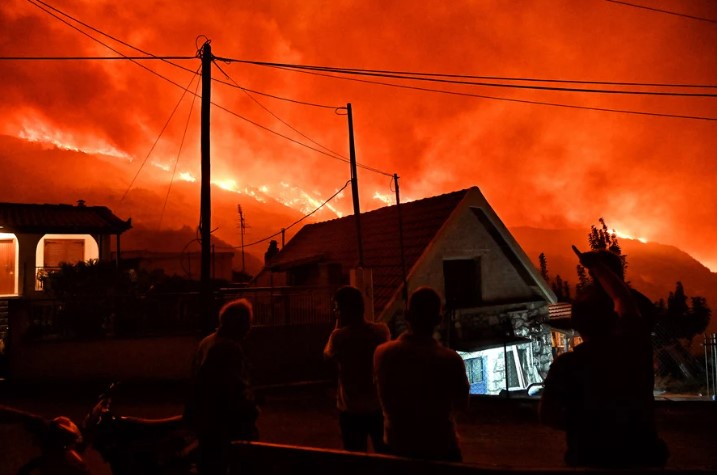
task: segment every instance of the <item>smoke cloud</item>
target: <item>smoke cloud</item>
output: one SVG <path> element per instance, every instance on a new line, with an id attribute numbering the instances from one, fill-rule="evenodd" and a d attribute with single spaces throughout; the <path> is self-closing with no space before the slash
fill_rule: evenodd
<path id="1" fill-rule="evenodd" d="M 197 2 L 78 0 L 5 0 L 0 7 L 0 57 L 145 56 L 116 39 L 157 56 L 189 57 L 167 61 L 0 61 L 4 97 L 0 104 L 0 134 L 59 144 L 118 161 L 117 194 L 133 183 L 162 195 L 172 177 L 200 177 L 198 76 L 197 50 L 209 38 L 215 56 L 232 59 L 341 67 L 502 77 L 635 83 L 713 85 L 709 88 L 678 88 L 683 92 L 716 93 L 717 29 L 713 23 L 601 1 L 531 0 L 516 4 L 499 1 L 310 1 L 210 2 L 199 8 Z M 328 149 L 348 158 L 348 126 L 345 113 L 335 108 L 352 104 L 358 162 L 387 174 L 359 168 L 362 211 L 384 205 L 376 196 L 393 196 L 389 174 L 399 174 L 402 197 L 415 199 L 478 185 L 508 226 L 589 228 L 600 216 L 622 233 L 681 247 L 710 268 L 717 271 L 715 168 L 712 164 L 717 143 L 717 122 L 542 105 L 537 102 L 605 109 L 717 118 L 717 98 L 578 93 L 435 83 L 355 76 L 351 79 L 217 60 L 212 70 L 212 132 L 212 179 L 232 182 L 237 189 L 262 189 L 302 211 L 332 195 L 349 180 L 349 164 L 316 151 Z M 717 5 L 708 1 L 662 1 L 661 9 L 717 20 Z M 350 192 L 331 203 L 338 213 L 351 214 Z M 610 85 L 549 83 L 553 86 L 610 89 Z M 313 107 L 253 93 L 248 90 L 327 107 Z M 630 90 L 661 91 L 665 88 L 626 86 Z M 37 160 L 31 166 L 45 169 L 54 165 Z M 98 30 L 86 28 L 62 12 Z M 178 204 L 190 198 L 173 196 Z"/>

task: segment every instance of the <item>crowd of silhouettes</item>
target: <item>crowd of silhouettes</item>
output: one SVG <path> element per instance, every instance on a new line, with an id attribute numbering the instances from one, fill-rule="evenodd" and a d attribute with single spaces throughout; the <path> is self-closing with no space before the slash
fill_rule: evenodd
<path id="1" fill-rule="evenodd" d="M 336 403 L 342 444 L 345 450 L 377 453 L 435 461 L 462 462 L 463 457 L 455 419 L 458 412 L 468 408 L 470 388 L 463 359 L 456 351 L 442 344 L 436 331 L 444 316 L 442 298 L 433 288 L 422 286 L 414 290 L 408 299 L 405 330 L 393 338 L 387 325 L 367 320 L 363 292 L 347 284 L 336 291 L 332 300 L 335 325 L 322 351 L 325 359 L 334 363 L 337 370 Z M 610 251 L 581 252 L 574 248 L 580 264 L 589 271 L 593 284 L 578 295 L 572 305 L 572 324 L 583 342 L 554 360 L 546 377 L 539 407 L 540 421 L 566 432 L 565 464 L 575 467 L 665 467 L 669 453 L 655 426 L 653 387 L 654 383 L 651 332 L 654 319 L 650 300 L 625 284 L 622 260 Z M 248 300 L 227 303 L 220 313 L 220 327 L 200 343 L 194 365 L 195 394 L 187 412 L 197 429 L 205 459 L 199 470 L 203 475 L 224 474 L 228 446 L 231 439 L 257 440 L 256 411 L 241 343 L 251 324 L 252 310 Z"/>
<path id="2" fill-rule="evenodd" d="M 433 288 L 422 286 L 410 293 L 405 316 L 407 328 L 393 339 L 387 324 L 367 321 L 363 292 L 350 284 L 336 290 L 332 302 L 336 322 L 323 350 L 324 358 L 337 366 L 336 404 L 343 447 L 348 451 L 369 452 L 369 441 L 375 453 L 437 461 L 461 462 L 463 458 L 455 417 L 469 406 L 470 387 L 463 358 L 455 351 L 442 344 L 436 331 L 444 316 L 442 298 Z M 566 432 L 565 464 L 572 467 L 643 468 L 665 466 L 670 452 L 656 429 L 653 389 L 654 381 L 651 332 L 654 321 L 653 304 L 625 283 L 621 258 L 610 251 L 581 252 L 573 246 L 580 264 L 589 271 L 593 284 L 577 295 L 572 305 L 571 324 L 583 340 L 572 351 L 560 354 L 550 366 L 538 408 L 541 422 Z M 200 459 L 197 467 L 200 475 L 226 475 L 229 465 L 231 440 L 259 440 L 257 421 L 259 413 L 242 344 L 253 323 L 253 307 L 246 298 L 227 302 L 219 311 L 217 330 L 200 340 L 192 364 L 192 385 L 183 416 L 197 435 Z M 76 426 L 67 418 L 48 420 L 6 407 L 0 407 L 0 422 L 22 421 L 37 435 L 44 452 L 23 468 L 24 473 L 34 473 L 49 464 L 62 465 L 70 475 L 90 473 L 77 450 L 83 440 Z"/>

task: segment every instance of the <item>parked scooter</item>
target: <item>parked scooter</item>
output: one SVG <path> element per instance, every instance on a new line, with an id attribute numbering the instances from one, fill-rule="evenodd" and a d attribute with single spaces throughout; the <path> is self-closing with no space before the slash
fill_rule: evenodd
<path id="1" fill-rule="evenodd" d="M 69 418 L 62 416 L 51 419 L 29 412 L 5 405 L 0 405 L 0 423 L 22 424 L 33 437 L 35 444 L 40 448 L 40 453 L 22 465 L 16 473 L 18 475 L 64 474 L 69 475 L 89 475 L 90 471 L 82 456 L 84 445 L 80 430 Z"/>
<path id="2" fill-rule="evenodd" d="M 197 448 L 196 437 L 184 422 L 181 415 L 160 419 L 151 419 L 127 416 L 120 416 L 113 413 L 111 407 L 113 394 L 118 386 L 113 383 L 106 392 L 100 396 L 98 401 L 83 421 L 82 430 L 85 441 L 94 448 L 110 466 L 113 475 L 181 475 L 196 474 Z"/>

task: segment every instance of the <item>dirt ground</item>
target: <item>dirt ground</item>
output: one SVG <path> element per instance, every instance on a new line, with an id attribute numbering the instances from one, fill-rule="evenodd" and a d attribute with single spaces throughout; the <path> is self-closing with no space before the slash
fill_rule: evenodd
<path id="1" fill-rule="evenodd" d="M 474 397 L 469 412 L 461 415 L 458 421 L 465 463 L 482 467 L 509 471 L 534 469 L 540 471 L 562 468 L 563 433 L 537 424 L 536 400 L 514 398 L 510 400 L 494 397 Z M 332 449 L 341 449 L 333 388 L 325 384 L 265 390 L 259 425 L 262 442 Z M 658 422 L 661 433 L 671 449 L 670 470 L 717 471 L 717 458 L 714 451 L 717 446 L 717 403 L 712 401 L 658 401 Z M 65 415 L 79 423 L 102 391 L 103 385 L 89 385 L 85 387 L 56 387 L 50 386 L 14 387 L 7 385 L 0 386 L 0 403 L 49 417 Z M 115 395 L 113 411 L 119 415 L 160 418 L 181 413 L 184 394 L 182 385 L 127 385 Z M 37 452 L 29 435 L 18 425 L 6 424 L 0 427 L 0 475 L 14 475 L 18 468 Z M 111 475 L 109 468 L 95 451 L 88 449 L 84 455 L 94 475 Z"/>

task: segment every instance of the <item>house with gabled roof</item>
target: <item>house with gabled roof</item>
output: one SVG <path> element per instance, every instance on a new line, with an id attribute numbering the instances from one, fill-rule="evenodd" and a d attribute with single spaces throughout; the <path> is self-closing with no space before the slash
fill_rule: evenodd
<path id="1" fill-rule="evenodd" d="M 131 227 L 131 218 L 125 221 L 114 215 L 109 208 L 102 206 L 86 206 L 84 201 L 78 201 L 77 205 L 53 204 L 0 203 L 0 296 L 5 297 L 21 296 L 31 297 L 41 289 L 42 282 L 39 276 L 63 263 L 75 263 L 94 259 L 107 260 L 111 258 L 111 238 L 116 240 L 116 249 L 120 248 L 120 235 Z"/>
<path id="2" fill-rule="evenodd" d="M 254 282 L 257 287 L 312 288 L 329 296 L 341 285 L 352 283 L 362 289 L 369 304 L 369 318 L 388 323 L 395 336 L 403 330 L 407 295 L 418 286 L 430 285 L 444 297 L 446 313 L 439 337 L 464 357 L 474 393 L 494 394 L 504 390 L 509 394 L 514 389 L 525 390 L 532 384 L 541 382 L 552 360 L 550 332 L 542 323 L 548 318 L 548 304 L 556 302 L 556 296 L 477 187 L 465 189 L 360 214 L 360 227 L 353 215 L 305 226 L 270 260 Z"/>

